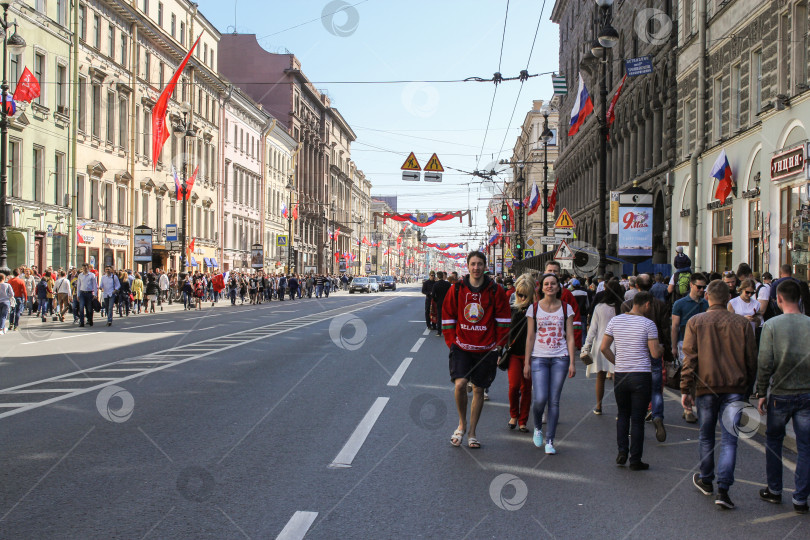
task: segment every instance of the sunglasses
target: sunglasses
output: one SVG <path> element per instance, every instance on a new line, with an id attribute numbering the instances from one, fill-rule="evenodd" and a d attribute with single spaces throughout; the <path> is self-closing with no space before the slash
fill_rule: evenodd
<path id="1" fill-rule="evenodd" d="M 516 297 L 519 298 L 526 298 L 527 296 L 523 294 L 517 293 L 516 292 Z"/>
<path id="2" fill-rule="evenodd" d="M 707 286 L 705 285 L 695 285 L 698 290 L 704 290 Z"/>
<path id="3" fill-rule="evenodd" d="M 755 294 L 755 291 L 747 290 L 745 290 L 741 292 L 745 293 L 743 294 L 751 295 Z"/>

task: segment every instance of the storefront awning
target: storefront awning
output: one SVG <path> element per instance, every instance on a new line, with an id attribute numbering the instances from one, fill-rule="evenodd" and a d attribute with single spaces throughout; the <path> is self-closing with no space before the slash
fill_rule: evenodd
<path id="1" fill-rule="evenodd" d="M 205 257 L 203 258 L 205 266 L 210 267 L 212 266 L 211 261 L 209 258 Z"/>
<path id="2" fill-rule="evenodd" d="M 190 259 L 190 266 L 195 267 L 199 266 L 195 258 L 192 256 Z"/>
<path id="3" fill-rule="evenodd" d="M 211 266 L 216 268 L 217 266 L 218 268 L 218 264 L 215 258 L 211 258 Z"/>

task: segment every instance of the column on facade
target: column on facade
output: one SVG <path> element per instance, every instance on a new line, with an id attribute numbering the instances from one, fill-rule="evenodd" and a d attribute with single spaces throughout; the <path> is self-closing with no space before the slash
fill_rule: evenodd
<path id="1" fill-rule="evenodd" d="M 640 176 L 644 171 L 644 159 L 645 137 L 645 122 L 642 111 L 637 114 L 637 147 L 633 150 L 637 153 L 635 154 L 636 170 L 636 176 Z"/>
<path id="2" fill-rule="evenodd" d="M 630 127 L 630 132 L 629 143 L 625 153 L 628 162 L 627 167 L 627 174 L 625 177 L 625 181 L 634 178 L 636 173 L 634 154 L 637 144 L 637 134 L 636 127 L 633 123 Z"/>
<path id="3" fill-rule="evenodd" d="M 660 164 L 662 160 L 662 155 L 661 155 L 663 140 L 662 134 L 663 116 L 663 108 L 660 102 L 656 99 L 653 103 L 653 138 L 652 162 L 654 167 Z"/>
<path id="4" fill-rule="evenodd" d="M 653 134 L 653 113 L 651 108 L 648 104 L 645 108 L 645 142 L 643 158 L 644 158 L 644 170 L 650 170 L 653 166 L 653 146 L 655 138 Z"/>

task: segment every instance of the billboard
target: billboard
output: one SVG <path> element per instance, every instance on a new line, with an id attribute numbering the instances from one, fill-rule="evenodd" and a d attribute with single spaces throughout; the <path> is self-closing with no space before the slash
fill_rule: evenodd
<path id="1" fill-rule="evenodd" d="M 152 262 L 152 232 L 151 228 L 145 226 L 135 227 L 134 234 L 134 247 L 133 258 L 134 262 Z"/>
<path id="2" fill-rule="evenodd" d="M 647 206 L 620 206 L 619 214 L 618 257 L 636 257 L 645 258 L 652 257 L 653 245 L 652 217 L 654 208 Z"/>
<path id="3" fill-rule="evenodd" d="M 258 246 L 251 248 L 251 267 L 255 269 L 260 269 L 264 267 L 264 259 L 263 246 L 256 245 Z"/>

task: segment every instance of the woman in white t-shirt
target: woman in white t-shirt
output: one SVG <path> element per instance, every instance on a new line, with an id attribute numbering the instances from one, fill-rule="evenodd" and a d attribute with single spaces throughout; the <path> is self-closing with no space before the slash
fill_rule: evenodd
<path id="1" fill-rule="evenodd" d="M 553 442 L 559 415 L 559 404 L 561 392 L 566 376 L 574 377 L 576 372 L 574 349 L 575 345 L 573 323 L 574 312 L 561 302 L 561 286 L 556 274 L 544 274 L 540 280 L 539 301 L 528 308 L 526 315 L 528 320 L 524 377 L 532 379 L 533 395 L 534 443 L 538 448 L 543 446 L 542 420 L 544 411 L 548 405 L 545 454 L 556 454 Z"/>
<path id="2" fill-rule="evenodd" d="M 760 311 L 761 306 L 755 297 L 756 293 L 756 282 L 752 279 L 745 279 L 740 285 L 738 289 L 739 296 L 736 297 L 729 301 L 727 306 L 729 311 L 737 314 L 743 316 L 751 322 L 754 333 L 761 322 Z"/>

